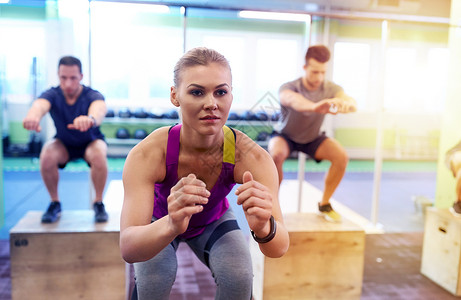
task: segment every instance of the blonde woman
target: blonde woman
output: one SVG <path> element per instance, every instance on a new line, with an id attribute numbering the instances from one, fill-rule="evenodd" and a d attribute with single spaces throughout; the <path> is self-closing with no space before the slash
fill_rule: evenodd
<path id="1" fill-rule="evenodd" d="M 120 246 L 123 258 L 130 263 L 134 263 L 136 286 L 135 294 L 140 299 L 168 299 L 176 276 L 177 267 L 176 250 L 180 242 L 186 242 L 197 256 L 211 271 L 217 286 L 216 299 L 229 299 L 242 300 L 251 298 L 253 274 L 247 240 L 239 227 L 226 197 L 236 183 L 241 184 L 236 191 L 237 203 L 243 210 L 253 237 L 259 244 L 261 251 L 269 257 L 280 257 L 287 251 L 289 244 L 288 233 L 284 226 L 278 199 L 278 177 L 276 168 L 269 154 L 241 132 L 225 126 L 232 102 L 232 76 L 228 61 L 216 51 L 205 48 L 195 48 L 186 53 L 177 63 L 174 70 L 174 85 L 171 89 L 170 98 L 173 105 L 181 109 L 181 124 L 156 130 L 130 151 L 126 161 L 123 174 L 124 190 L 124 201 L 121 218 Z"/>

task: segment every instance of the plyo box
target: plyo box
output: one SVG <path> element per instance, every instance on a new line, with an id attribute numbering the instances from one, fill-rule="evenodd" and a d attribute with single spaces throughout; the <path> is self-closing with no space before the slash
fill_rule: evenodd
<path id="1" fill-rule="evenodd" d="M 262 254 L 257 243 L 252 240 L 250 242 L 250 251 L 252 255 L 254 278 L 254 284 L 253 288 L 255 300 L 272 300 L 339 299 L 360 299 L 363 279 L 365 234 L 362 228 L 346 219 L 339 223 L 328 222 L 322 217 L 314 213 L 293 213 L 284 215 L 284 222 L 290 236 L 290 248 L 282 258 L 268 258 Z"/>
<path id="2" fill-rule="evenodd" d="M 460 274 L 461 266 L 460 262 L 461 252 L 461 219 L 454 216 L 450 213 L 448 209 L 441 209 L 433 207 L 427 207 L 425 215 L 424 236 L 422 254 L 421 273 L 433 281 L 453 294 L 457 296 L 461 296 L 461 278 Z"/>
<path id="3" fill-rule="evenodd" d="M 121 256 L 119 248 L 119 223 L 120 213 L 114 212 L 109 213 L 109 221 L 105 223 L 94 223 L 94 212 L 90 210 L 69 211 L 63 211 L 59 221 L 51 224 L 41 224 L 42 211 L 29 211 L 10 231 L 11 276 L 13 300 L 29 299 L 126 299 L 128 281 L 126 277 L 126 265 Z"/>

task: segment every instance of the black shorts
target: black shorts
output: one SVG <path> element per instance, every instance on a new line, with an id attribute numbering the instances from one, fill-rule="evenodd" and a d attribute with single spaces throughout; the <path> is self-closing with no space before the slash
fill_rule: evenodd
<path id="1" fill-rule="evenodd" d="M 86 149 L 91 142 L 94 142 L 92 141 L 89 142 L 80 146 L 70 146 L 63 143 L 69 155 L 69 157 L 68 161 L 63 164 L 59 164 L 58 167 L 61 169 L 65 168 L 68 162 L 74 161 L 80 159 L 84 159 L 87 163 L 90 168 L 91 166 L 84 158 L 84 156 Z"/>
<path id="2" fill-rule="evenodd" d="M 306 154 L 313 159 L 318 163 L 322 161 L 320 160 L 319 160 L 315 158 L 315 154 L 322 142 L 328 138 L 325 133 L 325 132 L 320 133 L 320 135 L 310 142 L 305 144 L 300 144 L 293 141 L 286 135 L 285 134 L 274 131 L 271 136 L 279 136 L 285 139 L 289 147 L 291 153 L 294 151 L 298 151 L 302 152 Z"/>

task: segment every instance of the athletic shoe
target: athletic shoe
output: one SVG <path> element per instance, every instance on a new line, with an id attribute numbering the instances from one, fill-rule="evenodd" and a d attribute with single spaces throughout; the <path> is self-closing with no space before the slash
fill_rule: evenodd
<path id="1" fill-rule="evenodd" d="M 61 214 L 61 206 L 60 202 L 56 201 L 52 201 L 49 205 L 47 210 L 42 216 L 42 220 L 41 218 L 42 223 L 52 223 L 56 222 L 59 218 Z"/>
<path id="2" fill-rule="evenodd" d="M 319 211 L 324 217 L 327 221 L 334 222 L 341 222 L 342 219 L 341 215 L 334 211 L 330 203 L 324 205 L 320 205 L 320 203 L 318 203 L 318 207 Z"/>
<path id="3" fill-rule="evenodd" d="M 98 223 L 102 222 L 106 222 L 108 219 L 108 215 L 102 202 L 95 202 L 93 206 L 95 214 L 95 222 L 99 222 Z"/>
<path id="4" fill-rule="evenodd" d="M 458 201 L 454 203 L 452 207 L 450 207 L 450 211 L 453 215 L 457 217 L 461 217 L 461 201 Z"/>

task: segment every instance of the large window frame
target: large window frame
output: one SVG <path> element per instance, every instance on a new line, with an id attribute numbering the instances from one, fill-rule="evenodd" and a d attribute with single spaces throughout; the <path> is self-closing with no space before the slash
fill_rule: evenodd
<path id="1" fill-rule="evenodd" d="M 95 20 L 104 6 L 122 7 L 127 4 L 95 1 L 90 1 L 91 24 L 91 70 L 92 86 L 102 92 L 107 98 L 108 105 L 114 107 L 141 107 L 159 111 L 173 108 L 169 100 L 169 89 L 173 84 L 173 66 L 184 52 L 194 47 L 203 46 L 213 48 L 222 53 L 230 62 L 233 74 L 233 91 L 234 97 L 233 110 L 241 111 L 249 109 L 268 93 L 277 99 L 279 86 L 302 75 L 303 58 L 308 41 L 307 40 L 310 23 L 301 24 L 295 21 L 255 20 L 249 21 L 239 18 L 236 10 L 229 11 L 214 9 L 169 7 L 177 19 L 177 27 L 153 27 L 127 24 L 115 15 L 109 18 L 111 11 L 104 10 L 104 22 L 98 25 Z M 142 38 L 133 33 L 127 38 L 134 47 L 127 47 L 126 55 L 120 54 L 120 58 L 129 60 L 125 62 L 118 62 L 110 57 L 109 51 L 102 50 L 111 47 L 116 54 L 121 46 L 119 40 L 129 34 L 117 34 L 115 28 L 123 28 L 132 32 L 134 27 L 144 30 L 144 36 L 153 30 L 163 30 L 165 33 L 161 39 L 173 41 L 159 44 L 164 48 L 164 53 L 155 55 L 160 59 L 150 58 L 150 62 L 141 58 L 148 57 L 148 53 L 139 51 L 139 47 L 154 49 L 154 45 L 142 42 Z M 290 47 L 285 55 L 279 49 L 268 49 L 263 47 L 272 42 L 273 45 L 286 42 Z M 297 27 L 304 27 L 305 32 L 285 33 L 280 30 L 280 26 Z M 267 24 L 278 29 L 274 32 L 265 30 Z M 128 8 L 120 11 L 128 15 L 128 22 L 131 22 Z M 244 23 L 254 25 L 247 27 L 237 25 Z M 272 60 L 263 60 L 271 55 L 265 53 L 272 53 Z M 134 4 L 129 7 L 143 7 Z M 206 12 L 198 17 L 196 13 Z M 111 19 L 118 20 L 116 25 Z M 147 9 L 149 4 L 143 4 Z M 163 17 L 165 13 L 157 15 Z M 154 88 L 152 82 L 156 83 Z M 209 24 L 219 24 L 214 26 Z"/>

